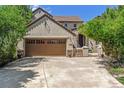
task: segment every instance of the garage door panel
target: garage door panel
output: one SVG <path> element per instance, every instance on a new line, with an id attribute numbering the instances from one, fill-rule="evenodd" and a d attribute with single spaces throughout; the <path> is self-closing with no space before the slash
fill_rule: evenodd
<path id="1" fill-rule="evenodd" d="M 66 54 L 66 40 L 64 39 L 45 39 L 47 40 L 43 39 L 38 40 L 40 39 L 37 40 L 36 38 L 35 40 L 30 39 L 29 41 L 27 38 L 25 45 L 25 52 L 26 56 L 65 56 Z"/>

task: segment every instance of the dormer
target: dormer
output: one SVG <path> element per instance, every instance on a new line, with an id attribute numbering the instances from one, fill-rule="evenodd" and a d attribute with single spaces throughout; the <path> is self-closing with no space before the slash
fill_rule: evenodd
<path id="1" fill-rule="evenodd" d="M 33 16 L 32 20 L 36 20 L 37 19 L 45 14 L 49 16 L 50 17 L 54 17 L 46 11 L 39 7 L 38 9 L 37 7 L 37 9 L 33 11 Z"/>

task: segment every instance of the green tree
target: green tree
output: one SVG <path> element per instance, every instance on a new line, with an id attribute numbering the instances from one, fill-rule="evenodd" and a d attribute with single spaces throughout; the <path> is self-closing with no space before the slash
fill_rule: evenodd
<path id="1" fill-rule="evenodd" d="M 25 6 L 0 6 L 0 63 L 6 63 L 15 58 L 16 58 L 17 53 L 16 52 L 17 42 L 18 44 L 19 40 L 21 40 L 26 33 L 27 31 L 27 25 L 31 18 L 32 14 L 31 9 L 29 7 Z"/>
<path id="2" fill-rule="evenodd" d="M 96 17 L 88 22 L 86 24 L 79 27 L 79 32 L 97 41 L 102 42 L 102 46 L 104 51 L 107 56 L 111 56 L 111 59 L 112 57 L 115 61 L 115 59 L 122 62 L 124 57 L 123 58 L 124 52 L 124 6 L 120 6 L 113 8 L 109 8 L 100 16 Z"/>

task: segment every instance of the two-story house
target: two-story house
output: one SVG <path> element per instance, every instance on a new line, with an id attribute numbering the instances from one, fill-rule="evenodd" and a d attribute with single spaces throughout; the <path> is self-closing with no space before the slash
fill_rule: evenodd
<path id="1" fill-rule="evenodd" d="M 77 28 L 84 22 L 79 18 L 81 17 L 75 16 L 54 16 L 50 14 L 46 11 L 41 8 L 39 8 L 34 11 L 33 10 L 33 15 L 32 20 L 28 25 L 28 30 L 27 34 L 24 38 L 22 42 L 21 40 L 18 45 L 18 48 L 24 50 L 25 57 L 26 56 L 68 56 L 68 51 L 72 50 L 72 52 L 74 48 L 82 47 L 85 45 L 86 41 L 85 37 L 84 36 L 79 34 L 77 30 Z"/>

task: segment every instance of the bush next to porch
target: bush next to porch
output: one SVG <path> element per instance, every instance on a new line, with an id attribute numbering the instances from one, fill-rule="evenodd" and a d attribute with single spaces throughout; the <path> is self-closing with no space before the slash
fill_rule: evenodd
<path id="1" fill-rule="evenodd" d="M 0 6 L 0 65 L 3 64 L 1 65 L 8 63 L 10 61 L 11 61 L 16 58 L 17 55 L 16 50 L 17 44 L 23 37 L 26 33 L 27 29 L 27 27 L 26 27 L 28 23 L 29 22 L 32 15 L 31 11 L 29 7 L 30 6 L 26 6 L 21 5 L 17 6 Z"/>
<path id="2" fill-rule="evenodd" d="M 109 8 L 100 16 L 98 16 L 91 20 L 85 24 L 79 27 L 79 32 L 97 41 L 102 42 L 102 46 L 103 50 L 107 56 L 111 57 L 113 63 L 113 61 L 114 61 L 122 63 L 124 62 L 124 6 L 117 6 L 113 8 Z"/>

